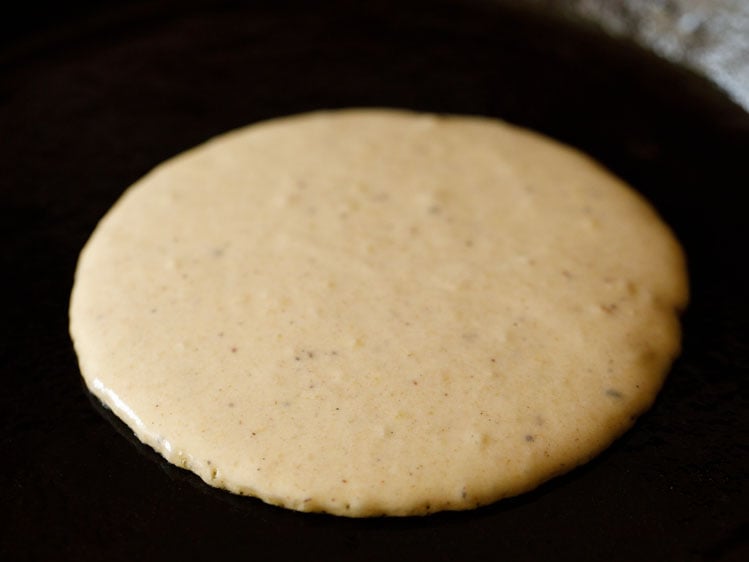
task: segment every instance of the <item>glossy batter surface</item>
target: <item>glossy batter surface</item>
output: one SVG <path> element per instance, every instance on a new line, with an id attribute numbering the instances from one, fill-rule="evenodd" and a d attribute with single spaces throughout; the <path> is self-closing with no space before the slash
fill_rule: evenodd
<path id="1" fill-rule="evenodd" d="M 589 459 L 622 433 L 652 403 L 679 348 L 678 312 L 687 302 L 687 285 L 682 252 L 668 229 L 637 194 L 586 157 L 545 137 L 489 119 L 437 116 L 387 110 L 350 110 L 302 115 L 262 123 L 224 135 L 159 166 L 130 189 L 100 223 L 81 255 L 71 302 L 71 330 L 85 382 L 143 440 L 171 462 L 196 472 L 209 484 L 294 509 L 354 516 L 422 514 L 447 509 L 466 509 L 523 492 Z"/>

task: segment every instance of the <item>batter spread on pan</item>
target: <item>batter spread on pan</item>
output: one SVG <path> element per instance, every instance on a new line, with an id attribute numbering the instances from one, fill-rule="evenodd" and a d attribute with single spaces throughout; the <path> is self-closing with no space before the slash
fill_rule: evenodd
<path id="1" fill-rule="evenodd" d="M 442 510 L 470 508 L 523 492 L 589 459 L 627 429 L 653 401 L 679 348 L 678 311 L 686 304 L 687 286 L 682 252 L 671 233 L 643 198 L 588 158 L 545 137 L 495 120 L 386 110 L 349 110 L 307 114 L 257 124 L 222 136 L 163 164 L 130 188 L 99 225 L 81 255 L 71 302 L 71 330 L 85 382 L 139 437 L 171 462 L 197 472 L 207 483 L 293 509 L 353 516 L 422 514 Z"/>

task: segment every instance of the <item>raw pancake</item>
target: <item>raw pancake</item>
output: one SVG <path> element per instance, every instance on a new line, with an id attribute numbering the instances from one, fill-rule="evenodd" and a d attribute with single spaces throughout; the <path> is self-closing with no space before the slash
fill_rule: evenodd
<path id="1" fill-rule="evenodd" d="M 641 196 L 586 157 L 547 138 L 494 120 L 382 110 L 350 110 L 314 113 L 266 122 L 226 134 L 163 164 L 132 186 L 100 223 L 81 255 L 71 302 L 71 330 L 86 385 L 148 444 L 171 462 L 194 471 L 209 484 L 289 508 L 351 516 L 405 515 L 471 508 L 526 491 L 587 460 L 611 443 L 652 403 L 679 348 L 678 312 L 687 302 L 684 256 L 671 233 Z"/>

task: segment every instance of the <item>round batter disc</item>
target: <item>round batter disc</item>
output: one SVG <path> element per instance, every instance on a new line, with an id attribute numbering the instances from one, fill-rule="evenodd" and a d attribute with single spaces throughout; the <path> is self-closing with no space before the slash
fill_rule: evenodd
<path id="1" fill-rule="evenodd" d="M 349 110 L 306 114 L 257 124 L 222 136 L 162 164 L 129 189 L 98 226 L 81 255 L 70 305 L 71 332 L 86 385 L 144 441 L 173 463 L 193 471 L 209 484 L 293 509 L 351 516 L 406 515 L 471 508 L 526 491 L 594 456 L 620 435 L 653 401 L 680 346 L 678 312 L 687 302 L 684 256 L 670 231 L 640 196 L 588 158 L 552 140 L 495 120 L 386 110 Z"/>

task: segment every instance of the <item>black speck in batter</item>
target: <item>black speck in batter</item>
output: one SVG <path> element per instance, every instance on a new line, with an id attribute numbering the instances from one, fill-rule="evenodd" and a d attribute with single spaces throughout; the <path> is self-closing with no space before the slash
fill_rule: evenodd
<path id="1" fill-rule="evenodd" d="M 605 391 L 606 395 L 613 398 L 617 399 L 621 399 L 623 398 L 623 394 L 619 391 L 615 389 L 611 388 L 610 388 Z"/>

